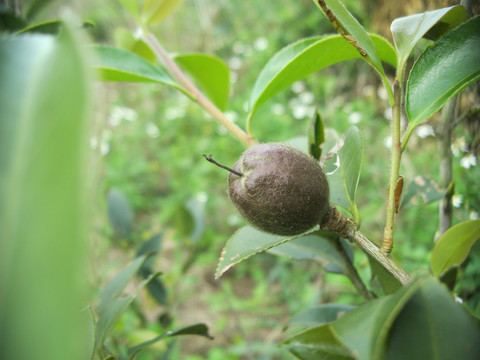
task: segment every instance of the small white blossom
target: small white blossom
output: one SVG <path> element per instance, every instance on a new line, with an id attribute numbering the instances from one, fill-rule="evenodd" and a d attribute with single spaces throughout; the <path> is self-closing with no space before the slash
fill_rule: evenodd
<path id="1" fill-rule="evenodd" d="M 238 70 L 240 69 L 242 65 L 242 61 L 239 57 L 235 56 L 236 57 L 232 57 L 228 62 L 228 66 L 229 64 L 230 69 L 234 70 Z"/>
<path id="2" fill-rule="evenodd" d="M 305 90 L 305 83 L 302 81 L 297 81 L 293 83 L 291 87 L 293 92 L 298 93 L 300 93 Z"/>
<path id="3" fill-rule="evenodd" d="M 160 132 L 158 128 L 154 123 L 150 122 L 148 122 L 145 126 L 145 130 L 147 134 L 147 135 L 153 138 L 157 138 L 159 136 Z"/>
<path id="4" fill-rule="evenodd" d="M 300 93 L 299 98 L 300 102 L 306 105 L 309 105 L 313 103 L 314 99 L 314 95 L 313 93 L 308 91 L 305 91 Z"/>
<path id="5" fill-rule="evenodd" d="M 460 194 L 454 194 L 452 197 L 452 205 L 457 208 L 459 208 L 463 202 L 463 196 Z"/>
<path id="6" fill-rule="evenodd" d="M 417 127 L 416 131 L 416 135 L 420 137 L 421 138 L 425 138 L 429 136 L 434 136 L 434 130 L 432 126 L 430 125 L 421 125 Z"/>
<path id="7" fill-rule="evenodd" d="M 258 37 L 254 42 L 253 46 L 255 50 L 259 51 L 263 51 L 267 49 L 269 44 L 268 39 L 265 37 Z"/>
<path id="8" fill-rule="evenodd" d="M 361 122 L 362 118 L 362 114 L 359 112 L 352 112 L 348 117 L 348 122 L 351 124 L 357 124 Z"/>
<path id="9" fill-rule="evenodd" d="M 470 220 L 477 220 L 479 217 L 479 213 L 477 211 L 473 210 L 471 211 L 469 216 Z"/>
<path id="10" fill-rule="evenodd" d="M 235 123 L 238 119 L 238 114 L 234 111 L 228 111 L 226 112 L 225 113 L 225 117 L 230 121 L 233 123 Z"/>
<path id="11" fill-rule="evenodd" d="M 477 163 L 475 155 L 469 153 L 460 160 L 460 164 L 463 168 L 468 169 L 472 166 L 475 166 Z"/>

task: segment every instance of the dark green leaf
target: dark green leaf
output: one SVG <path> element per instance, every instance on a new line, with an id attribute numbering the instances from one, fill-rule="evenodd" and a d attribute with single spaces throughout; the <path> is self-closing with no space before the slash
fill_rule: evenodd
<path id="1" fill-rule="evenodd" d="M 213 338 L 208 331 L 208 327 L 204 324 L 195 324 L 174 330 L 173 330 L 147 341 L 129 349 L 128 351 L 129 359 L 134 359 L 135 355 L 144 348 L 149 346 L 159 341 L 168 337 L 172 337 L 186 335 L 193 335 L 202 336 L 212 340 Z"/>
<path id="2" fill-rule="evenodd" d="M 188 54 L 184 55 L 178 55 L 174 57 L 174 61 L 193 78 L 196 84 L 204 91 L 207 96 L 220 110 L 225 111 L 227 107 L 228 103 L 230 87 L 230 74 L 229 67 L 220 59 L 211 55 L 201 54 Z"/>
<path id="3" fill-rule="evenodd" d="M 402 285 L 398 280 L 380 264 L 376 260 L 369 256 L 368 258 L 372 274 L 372 276 L 377 278 L 385 294 L 390 294 L 400 289 Z"/>
<path id="4" fill-rule="evenodd" d="M 427 278 L 399 314 L 391 329 L 387 345 L 387 360 L 422 360 L 426 359 L 439 360 L 459 359 L 466 360 L 475 360 L 480 358 L 480 328 L 470 315 L 463 309 L 461 305 L 455 302 L 451 294 L 435 279 Z"/>
<path id="5" fill-rule="evenodd" d="M 2 8 L 0 5 L 0 31 L 7 31 L 12 33 L 18 31 L 27 26 L 27 24 L 25 20 L 19 17 L 17 17 L 13 11 L 7 8 Z"/>
<path id="6" fill-rule="evenodd" d="M 341 304 L 326 304 L 312 307 L 304 310 L 294 316 L 289 322 L 289 326 L 297 325 L 306 326 L 317 326 L 325 324 L 336 320 L 343 315 L 349 311 L 355 308 L 354 306 L 345 305 Z"/>
<path id="7" fill-rule="evenodd" d="M 405 64 L 406 61 L 414 47 L 423 36 L 432 40 L 436 40 L 439 36 L 457 26 L 467 19 L 467 15 L 464 6 L 457 5 L 450 7 L 404 17 L 398 18 L 393 21 L 391 25 L 391 30 L 398 53 L 399 59 L 399 64 Z"/>
<path id="8" fill-rule="evenodd" d="M 313 120 L 310 127 L 308 136 L 309 146 L 309 152 L 315 159 L 319 160 L 321 156 L 322 152 L 322 146 L 325 140 L 325 133 L 323 121 L 320 113 L 317 108 L 315 112 Z"/>
<path id="9" fill-rule="evenodd" d="M 301 40 L 286 47 L 281 50 L 273 56 L 262 70 L 256 81 L 251 94 L 250 101 L 250 110 L 249 117 L 251 118 L 260 107 L 274 96 L 295 82 L 302 79 L 311 74 L 326 67 L 346 60 L 357 59 L 361 57 L 357 50 L 340 35 L 314 37 Z M 382 49 L 381 53 L 384 61 L 391 62 L 395 62 L 391 65 L 396 66 L 396 57 L 395 52 L 388 41 L 376 35 L 371 35 L 374 44 L 378 47 Z"/>
<path id="10" fill-rule="evenodd" d="M 133 225 L 133 221 L 134 215 L 130 203 L 124 194 L 120 190 L 113 188 L 108 191 L 107 196 L 107 202 L 108 214 L 111 225 L 114 230 L 114 234 L 115 238 L 119 239 L 123 239 L 128 237 L 132 231 Z"/>
<path id="11" fill-rule="evenodd" d="M 221 276 L 229 269 L 235 265 L 261 252 L 263 252 L 285 243 L 303 235 L 285 237 L 262 232 L 249 226 L 245 226 L 237 231 L 228 241 L 221 255 L 215 276 L 217 279 Z"/>
<path id="12" fill-rule="evenodd" d="M 327 231 L 317 231 L 317 232 L 297 238 L 284 244 L 280 245 L 268 250 L 271 253 L 296 259 L 314 260 L 320 263 L 328 272 L 341 274 L 345 273 L 343 260 L 338 254 L 337 250 L 333 247 L 329 241 L 324 238 L 328 237 L 337 236 Z M 344 244 L 351 257 L 353 258 L 353 252 L 349 243 L 345 242 Z"/>
<path id="13" fill-rule="evenodd" d="M 454 96 L 466 87 L 480 79 L 480 17 L 476 17 L 459 26 L 442 37 L 431 47 L 427 48 L 421 55 L 412 68 L 407 83 L 405 104 L 406 110 L 410 123 L 408 128 L 413 128 L 439 110 Z"/>
<path id="14" fill-rule="evenodd" d="M 338 157 L 336 159 L 336 169 L 327 173 L 327 177 L 330 187 L 330 201 L 335 204 L 342 207 L 352 214 L 356 223 L 360 225 L 360 220 L 358 210 L 356 204 L 356 193 L 363 163 L 363 140 L 358 128 L 352 125 L 345 133 L 342 138 L 339 148 L 337 148 Z"/>
<path id="15" fill-rule="evenodd" d="M 467 257 L 473 244 L 480 238 L 480 219 L 463 222 L 454 226 L 445 232 L 435 245 L 431 255 L 430 264 L 433 272 L 437 277 L 453 266 L 460 265 Z"/>

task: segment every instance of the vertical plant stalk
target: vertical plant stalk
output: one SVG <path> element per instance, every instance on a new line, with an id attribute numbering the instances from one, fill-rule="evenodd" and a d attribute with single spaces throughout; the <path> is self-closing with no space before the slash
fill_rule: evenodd
<path id="1" fill-rule="evenodd" d="M 192 83 L 168 54 L 154 35 L 146 31 L 144 33 L 145 41 L 150 45 L 159 60 L 163 62 L 166 67 L 176 79 L 186 90 L 192 94 L 197 103 L 205 109 L 216 121 L 222 125 L 237 139 L 243 144 L 248 147 L 257 144 L 257 141 L 234 123 L 227 119 L 225 115 Z"/>
<path id="2" fill-rule="evenodd" d="M 393 246 L 394 226 L 394 220 L 396 212 L 395 190 L 399 177 L 399 172 L 401 161 L 402 152 L 401 135 L 401 88 L 398 80 L 395 80 L 393 85 L 394 87 L 394 97 L 395 101 L 392 107 L 392 142 L 391 163 L 389 184 L 388 191 L 388 197 L 386 219 L 383 242 L 381 250 L 388 255 L 392 250 Z"/>
<path id="3" fill-rule="evenodd" d="M 369 301 L 374 299 L 373 295 L 368 289 L 363 281 L 359 275 L 350 258 L 346 252 L 343 246 L 338 237 L 325 237 L 335 249 L 341 258 L 344 264 L 344 269 L 345 273 L 352 283 L 359 294 L 363 296 L 366 301 Z"/>
<path id="4" fill-rule="evenodd" d="M 439 205 L 439 229 L 437 233 L 437 238 L 444 234 L 451 226 L 453 213 L 452 202 L 453 191 L 452 180 L 452 164 L 451 139 L 456 109 L 457 97 L 455 97 L 446 104 L 442 111 L 441 118 L 437 133 L 439 140 L 440 164 L 440 184 L 442 188 L 447 190 Z"/>

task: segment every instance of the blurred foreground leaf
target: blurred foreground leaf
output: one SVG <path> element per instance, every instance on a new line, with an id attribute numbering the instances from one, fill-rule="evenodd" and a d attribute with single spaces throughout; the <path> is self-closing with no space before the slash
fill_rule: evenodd
<path id="1" fill-rule="evenodd" d="M 108 191 L 107 196 L 107 200 L 108 216 L 112 227 L 114 231 L 114 237 L 117 239 L 123 239 L 128 238 L 131 233 L 133 226 L 133 221 L 134 215 L 130 203 L 126 197 L 123 192 L 118 189 L 113 188 Z"/>
<path id="2" fill-rule="evenodd" d="M 308 308 L 295 315 L 290 321 L 288 325 L 290 326 L 294 325 L 309 326 L 317 326 L 332 322 L 336 320 L 343 315 L 349 311 L 355 308 L 354 306 L 339 304 L 324 304 Z"/>

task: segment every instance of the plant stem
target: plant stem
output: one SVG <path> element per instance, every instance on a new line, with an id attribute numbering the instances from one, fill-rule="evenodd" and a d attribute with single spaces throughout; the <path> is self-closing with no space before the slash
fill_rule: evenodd
<path id="1" fill-rule="evenodd" d="M 190 81 L 184 73 L 171 58 L 154 35 L 145 31 L 144 34 L 145 41 L 150 45 L 159 60 L 163 62 L 166 67 L 176 79 L 186 90 L 192 94 L 197 103 L 205 109 L 216 120 L 222 125 L 237 139 L 243 144 L 248 147 L 257 144 L 256 139 L 252 138 L 243 130 L 235 124 L 226 118 L 226 116 Z"/>
<path id="2" fill-rule="evenodd" d="M 382 249 L 386 254 L 390 253 L 393 247 L 394 218 L 396 212 L 395 193 L 395 189 L 398 179 L 402 153 L 401 138 L 401 88 L 398 80 L 394 80 L 394 95 L 395 101 L 392 107 L 392 144 L 391 163 L 388 196 L 386 220 Z"/>
<path id="3" fill-rule="evenodd" d="M 354 242 L 386 269 L 390 273 L 403 285 L 405 285 L 409 282 L 410 278 L 403 268 L 397 264 L 383 251 L 356 229 L 356 224 L 349 219 L 334 206 L 330 205 L 329 212 L 320 227 L 324 228 L 336 233 L 340 236 Z"/>
<path id="4" fill-rule="evenodd" d="M 352 283 L 356 289 L 364 298 L 367 301 L 373 300 L 374 298 L 373 294 L 369 291 L 365 284 L 359 275 L 350 258 L 346 252 L 344 247 L 340 241 L 339 236 L 331 237 L 325 237 L 336 250 L 342 259 L 344 265 L 344 269 L 345 273 Z"/>

